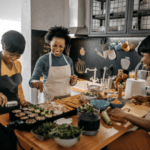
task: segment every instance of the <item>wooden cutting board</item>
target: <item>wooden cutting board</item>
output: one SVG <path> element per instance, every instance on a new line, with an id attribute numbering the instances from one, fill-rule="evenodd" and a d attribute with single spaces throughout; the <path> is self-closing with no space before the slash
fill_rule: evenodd
<path id="1" fill-rule="evenodd" d="M 127 108 L 131 109 L 129 110 L 131 111 L 125 113 L 131 114 L 138 117 L 144 117 L 147 113 L 150 108 L 146 106 L 142 105 L 136 105 L 132 103 L 131 104 L 127 103 L 123 106 L 125 107 L 122 107 L 122 109 Z"/>

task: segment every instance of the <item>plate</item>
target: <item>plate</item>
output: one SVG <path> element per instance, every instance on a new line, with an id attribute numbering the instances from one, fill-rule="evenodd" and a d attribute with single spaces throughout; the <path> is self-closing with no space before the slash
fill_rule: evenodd
<path id="1" fill-rule="evenodd" d="M 86 93 L 87 92 L 82 92 L 81 95 L 83 95 L 84 99 L 88 100 L 89 101 L 97 98 L 97 96 L 92 97 L 90 96 L 85 95 Z"/>

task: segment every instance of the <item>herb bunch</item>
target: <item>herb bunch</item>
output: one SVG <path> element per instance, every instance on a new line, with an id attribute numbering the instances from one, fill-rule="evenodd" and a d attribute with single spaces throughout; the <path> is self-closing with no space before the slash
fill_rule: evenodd
<path id="1" fill-rule="evenodd" d="M 70 139 L 77 138 L 79 142 L 80 138 L 80 137 L 82 133 L 82 129 L 78 128 L 80 127 L 75 127 L 75 126 L 68 124 L 70 125 L 66 124 L 62 124 L 64 125 L 58 125 L 56 128 L 52 129 L 52 131 L 48 133 L 49 137 L 52 137 L 53 139 L 55 138 L 66 139 Z"/>

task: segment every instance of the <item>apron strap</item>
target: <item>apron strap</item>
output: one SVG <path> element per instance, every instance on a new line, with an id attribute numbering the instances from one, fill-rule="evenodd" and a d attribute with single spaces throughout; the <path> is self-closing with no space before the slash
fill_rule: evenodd
<path id="1" fill-rule="evenodd" d="M 52 66 L 52 53 L 50 51 L 49 56 L 49 66 Z M 67 60 L 64 55 L 65 54 L 62 54 L 64 59 L 67 64 L 68 66 L 69 64 Z"/>

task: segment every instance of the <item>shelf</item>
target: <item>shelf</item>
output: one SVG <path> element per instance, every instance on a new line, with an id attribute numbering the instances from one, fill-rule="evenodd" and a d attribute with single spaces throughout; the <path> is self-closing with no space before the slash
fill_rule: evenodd
<path id="1" fill-rule="evenodd" d="M 150 10 L 141 10 L 135 11 L 134 9 L 133 13 L 133 17 L 144 16 L 150 16 Z"/>
<path id="2" fill-rule="evenodd" d="M 118 13 L 110 13 L 110 19 L 118 19 L 125 18 L 125 12 L 122 12 Z M 102 14 L 100 15 L 93 15 L 93 19 L 105 20 L 105 13 L 104 15 Z"/>
<path id="3" fill-rule="evenodd" d="M 95 0 L 101 2 L 106 2 L 108 0 Z M 112 0 L 110 1 L 114 1 L 116 0 Z"/>

